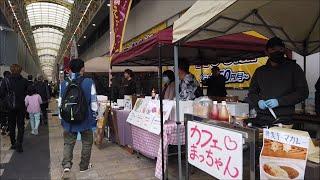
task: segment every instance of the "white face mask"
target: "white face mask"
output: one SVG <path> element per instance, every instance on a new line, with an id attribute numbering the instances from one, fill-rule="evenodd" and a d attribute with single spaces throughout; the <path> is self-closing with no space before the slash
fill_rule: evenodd
<path id="1" fill-rule="evenodd" d="M 163 76 L 163 83 L 166 84 L 170 82 L 170 80 L 167 76 Z"/>

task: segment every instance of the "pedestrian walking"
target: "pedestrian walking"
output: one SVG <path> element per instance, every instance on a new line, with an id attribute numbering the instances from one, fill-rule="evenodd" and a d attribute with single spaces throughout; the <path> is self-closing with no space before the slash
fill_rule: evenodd
<path id="1" fill-rule="evenodd" d="M 25 99 L 25 104 L 27 108 L 27 112 L 29 113 L 31 130 L 31 134 L 34 135 L 38 135 L 38 129 L 40 122 L 40 116 L 41 110 L 40 105 L 42 104 L 42 100 L 40 95 L 38 94 L 37 93 L 36 89 L 33 85 L 28 87 L 28 94 Z"/>
<path id="2" fill-rule="evenodd" d="M 80 59 L 75 59 L 71 61 L 69 66 L 71 70 L 70 77 L 63 81 L 60 86 L 59 105 L 61 122 L 64 129 L 64 149 L 62 165 L 65 173 L 69 172 L 72 167 L 73 151 L 76 142 L 78 131 L 81 135 L 82 145 L 81 159 L 80 166 L 80 172 L 84 172 L 92 167 L 90 163 L 92 145 L 93 143 L 93 133 L 92 128 L 96 127 L 96 118 L 98 107 L 97 101 L 96 90 L 94 83 L 92 79 L 83 77 L 84 69 L 84 62 Z"/>
<path id="3" fill-rule="evenodd" d="M 42 75 L 40 75 L 37 77 L 37 81 L 35 82 L 35 86 L 38 94 L 41 96 L 43 103 L 41 105 L 41 112 L 42 116 L 41 118 L 42 124 L 44 124 L 46 125 L 48 121 L 48 115 L 47 110 L 50 99 L 50 96 L 48 84 L 44 82 L 44 79 Z"/>
<path id="4" fill-rule="evenodd" d="M 0 82 L 0 102 L 0 121 L 1 133 L 2 135 L 6 135 L 9 134 L 8 122 L 8 118 L 9 108 L 8 110 L 6 99 L 7 95 L 7 91 L 8 87 L 7 87 L 9 82 L 9 78 L 11 75 L 12 74 L 8 71 L 5 71 L 3 74 L 4 77 L 3 78 Z"/>
<path id="5" fill-rule="evenodd" d="M 10 70 L 12 74 L 9 78 L 7 84 L 6 82 L 6 86 L 1 86 L 3 87 L 1 91 L 3 92 L 7 92 L 5 97 L 7 106 L 9 110 L 9 118 L 8 123 L 10 134 L 11 145 L 11 149 L 15 149 L 17 152 L 22 153 L 23 151 L 23 146 L 22 148 L 25 126 L 24 128 L 25 122 L 25 105 L 24 98 L 25 100 L 28 84 L 27 80 L 25 79 L 21 76 L 22 68 L 18 64 L 15 64 L 11 65 Z M 16 135 L 16 126 L 18 130 L 17 138 Z"/>

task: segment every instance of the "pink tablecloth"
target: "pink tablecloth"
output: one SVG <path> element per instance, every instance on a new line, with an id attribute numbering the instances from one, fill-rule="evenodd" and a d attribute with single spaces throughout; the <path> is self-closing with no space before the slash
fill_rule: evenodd
<path id="1" fill-rule="evenodd" d="M 160 179 L 162 179 L 162 160 L 161 145 L 160 136 L 149 132 L 136 126 L 132 125 L 132 134 L 133 148 L 139 152 L 153 159 L 157 156 L 157 161 L 156 165 L 155 176 Z M 177 127 L 176 123 L 173 121 L 169 121 L 165 123 L 164 128 L 164 159 L 167 163 L 168 145 L 173 145 L 178 145 Z M 181 145 L 185 144 L 185 130 L 184 125 L 180 125 L 180 129 Z M 166 163 L 165 164 L 165 169 L 166 167 Z"/>
<path id="2" fill-rule="evenodd" d="M 129 115 L 130 111 L 122 110 L 114 110 L 116 113 L 117 124 L 118 130 L 119 141 L 120 145 L 125 146 L 129 145 L 128 146 L 132 147 L 132 139 L 131 124 L 127 123 L 126 121 Z"/>

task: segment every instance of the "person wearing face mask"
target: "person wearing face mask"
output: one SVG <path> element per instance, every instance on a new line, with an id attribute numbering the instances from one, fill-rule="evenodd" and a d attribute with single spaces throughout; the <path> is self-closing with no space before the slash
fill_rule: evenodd
<path id="1" fill-rule="evenodd" d="M 269 39 L 266 45 L 266 53 L 269 58 L 266 64 L 258 68 L 253 75 L 249 89 L 248 98 L 250 105 L 256 108 L 257 112 L 257 118 L 254 124 L 260 126 L 271 125 L 279 123 L 287 125 L 292 124 L 291 120 L 295 110 L 295 105 L 301 102 L 307 98 L 309 94 L 308 86 L 304 72 L 296 62 L 290 59 L 285 56 L 285 46 L 282 40 L 278 37 L 274 37 Z M 269 111 L 269 108 L 274 110 L 278 120 L 276 120 Z"/>
<path id="2" fill-rule="evenodd" d="M 163 72 L 163 79 L 164 87 L 162 93 L 163 100 L 164 99 L 173 100 L 175 97 L 175 79 L 174 72 L 170 70 L 167 70 Z"/>

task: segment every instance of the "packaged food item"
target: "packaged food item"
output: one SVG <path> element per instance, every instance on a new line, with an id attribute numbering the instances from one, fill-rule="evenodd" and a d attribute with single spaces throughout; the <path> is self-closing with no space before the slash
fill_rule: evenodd
<path id="1" fill-rule="evenodd" d="M 212 110 L 211 109 L 211 114 L 210 118 L 214 120 L 218 120 L 219 118 L 219 111 L 218 102 L 217 101 L 213 101 Z"/>
<path id="2" fill-rule="evenodd" d="M 221 106 L 221 108 L 219 112 L 219 119 L 220 121 L 224 121 L 229 122 L 229 113 L 227 109 L 227 106 L 226 101 L 222 101 Z"/>
<path id="3" fill-rule="evenodd" d="M 205 118 L 209 118 L 210 117 L 210 113 L 212 108 L 212 100 L 210 99 L 206 96 L 203 97 L 202 97 L 195 99 L 195 100 L 193 104 L 193 111 L 195 115 L 200 116 Z"/>

